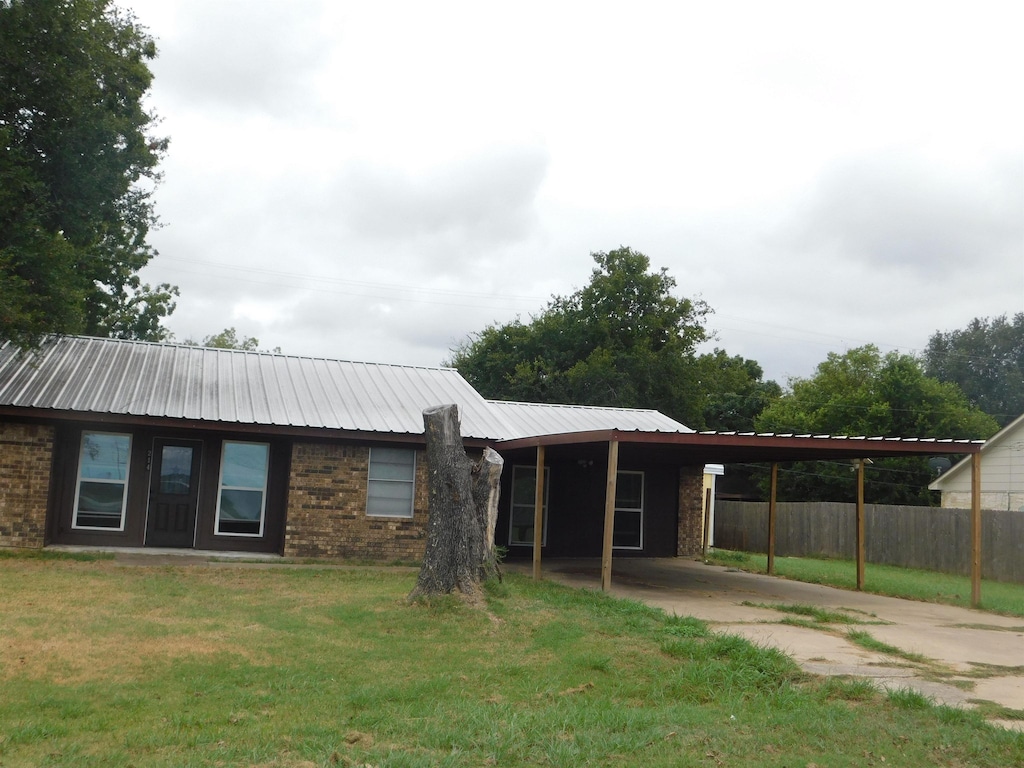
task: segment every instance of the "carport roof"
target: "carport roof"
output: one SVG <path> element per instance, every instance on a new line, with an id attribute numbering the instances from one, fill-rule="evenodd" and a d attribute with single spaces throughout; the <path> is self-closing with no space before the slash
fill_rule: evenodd
<path id="1" fill-rule="evenodd" d="M 961 439 L 812 435 L 722 432 L 662 433 L 613 430 L 595 430 L 584 432 L 553 434 L 501 441 L 496 447 L 501 451 L 540 446 L 581 446 L 607 443 L 614 441 L 641 453 L 654 450 L 683 464 L 754 462 L 783 462 L 803 460 L 830 460 L 910 456 L 957 455 L 978 453 L 985 441 Z"/>

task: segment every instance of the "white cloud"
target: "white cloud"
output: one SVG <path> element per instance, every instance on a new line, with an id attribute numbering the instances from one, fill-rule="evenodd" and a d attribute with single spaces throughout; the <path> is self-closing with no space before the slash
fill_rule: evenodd
<path id="1" fill-rule="evenodd" d="M 1021 14 L 1014 3 L 888 3 L 752 2 L 523 3 L 508 6 L 471 2 L 221 2 L 135 0 L 132 4 L 162 46 L 152 100 L 172 141 L 156 205 L 167 226 L 152 237 L 161 254 L 145 272 L 147 281 L 178 283 L 183 295 L 169 325 L 180 337 L 201 337 L 230 326 L 286 351 L 421 364 L 439 363 L 451 345 L 487 324 L 540 310 L 552 293 L 566 294 L 589 279 L 592 252 L 630 245 L 670 271 L 684 296 L 702 296 L 713 308 L 718 347 L 759 360 L 769 376 L 808 375 L 828 352 L 873 341 L 884 348 L 920 349 L 931 333 L 1024 307 L 1024 106 L 1017 95 L 1024 54 L 1017 38 Z"/>

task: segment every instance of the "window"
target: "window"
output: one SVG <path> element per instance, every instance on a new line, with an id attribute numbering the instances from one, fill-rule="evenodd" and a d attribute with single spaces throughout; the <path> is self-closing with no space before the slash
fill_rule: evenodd
<path id="1" fill-rule="evenodd" d="M 366 513 L 371 516 L 412 518 L 414 506 L 415 462 L 415 451 L 410 449 L 392 448 L 371 448 L 370 453 Z"/>
<path id="2" fill-rule="evenodd" d="M 124 531 L 127 487 L 131 448 L 131 436 L 127 434 L 117 434 L 94 432 L 84 432 L 82 436 L 72 527 L 78 529 L 90 529 Z"/>
<path id="3" fill-rule="evenodd" d="M 644 473 L 636 471 L 618 471 L 616 480 L 615 509 L 613 535 L 613 547 L 621 549 L 643 549 L 643 509 Z"/>
<path id="4" fill-rule="evenodd" d="M 179 495 L 187 496 L 191 493 L 193 479 L 192 474 L 193 454 L 194 448 L 190 446 L 174 445 L 162 445 L 160 456 L 160 473 L 158 488 L 160 494 Z"/>
<path id="5" fill-rule="evenodd" d="M 534 542 L 534 534 L 536 483 L 536 466 L 513 466 L 509 544 L 532 546 Z M 544 468 L 544 496 L 542 506 L 543 529 L 542 534 L 542 546 L 546 546 L 548 495 L 550 480 L 550 469 Z"/>
<path id="6" fill-rule="evenodd" d="M 215 533 L 224 535 L 258 537 L 263 535 L 269 458 L 269 444 L 227 441 L 223 443 Z"/>

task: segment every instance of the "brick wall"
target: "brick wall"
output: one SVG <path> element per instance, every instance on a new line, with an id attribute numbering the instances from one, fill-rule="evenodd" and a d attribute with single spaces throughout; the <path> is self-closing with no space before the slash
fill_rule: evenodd
<path id="1" fill-rule="evenodd" d="M 413 519 L 370 517 L 366 514 L 369 450 L 366 446 L 311 443 L 295 443 L 292 451 L 284 555 L 290 557 L 342 558 L 379 561 L 413 561 L 421 559 L 425 548 L 428 501 L 426 462 L 424 451 L 417 452 Z"/>
<path id="2" fill-rule="evenodd" d="M 703 500 L 702 496 L 703 484 L 703 471 L 701 466 L 691 467 L 680 468 L 677 556 L 691 556 L 701 553 L 703 532 L 702 519 Z"/>
<path id="3" fill-rule="evenodd" d="M 54 430 L 48 426 L 0 422 L 0 547 L 40 548 L 44 546 L 46 518 L 54 442 Z"/>

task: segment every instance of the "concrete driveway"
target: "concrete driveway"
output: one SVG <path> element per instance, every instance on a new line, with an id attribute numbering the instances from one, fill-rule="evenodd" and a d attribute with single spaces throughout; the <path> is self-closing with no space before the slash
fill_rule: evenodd
<path id="1" fill-rule="evenodd" d="M 662 559 L 620 558 L 613 562 L 612 595 L 634 599 L 679 615 L 693 616 L 708 622 L 716 631 L 738 634 L 762 646 L 775 646 L 791 655 L 804 670 L 818 675 L 843 675 L 869 678 L 882 688 L 912 688 L 940 703 L 963 707 L 982 700 L 1024 712 L 1024 620 L 974 610 L 861 593 L 744 572 L 685 558 Z M 600 589 L 600 560 L 559 560 L 544 562 L 544 577 L 575 587 Z M 813 606 L 849 616 L 858 624 L 832 623 L 811 627 L 782 624 L 783 619 L 810 619 L 776 609 L 770 606 Z M 867 632 L 873 638 L 916 658 L 866 650 L 845 637 L 850 630 Z M 506 569 L 530 573 L 531 563 L 506 562 Z M 1024 729 L 1024 721 L 999 721 L 1003 726 Z"/>

